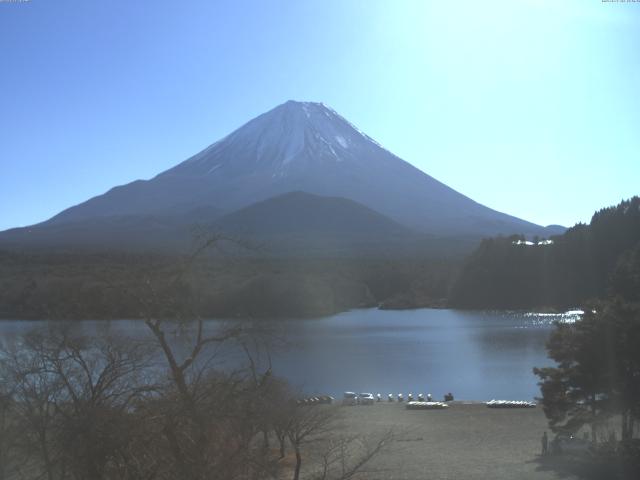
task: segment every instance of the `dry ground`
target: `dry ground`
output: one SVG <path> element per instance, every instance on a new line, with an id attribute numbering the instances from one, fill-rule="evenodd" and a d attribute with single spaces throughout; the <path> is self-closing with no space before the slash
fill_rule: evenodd
<path id="1" fill-rule="evenodd" d="M 404 404 L 392 403 L 382 403 L 371 406 L 342 407 L 345 431 L 373 437 L 391 428 L 398 432 L 398 439 L 369 465 L 375 470 L 359 478 L 396 480 L 441 479 L 463 480 L 468 479 L 573 479 L 578 478 L 559 466 L 558 459 L 540 457 L 542 433 L 549 428 L 541 408 L 527 409 L 489 409 L 485 405 L 476 403 L 454 402 L 449 409 L 428 411 L 406 410 Z"/>

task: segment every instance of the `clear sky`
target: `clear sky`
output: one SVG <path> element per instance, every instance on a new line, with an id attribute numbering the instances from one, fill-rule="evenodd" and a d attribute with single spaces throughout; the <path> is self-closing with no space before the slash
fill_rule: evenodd
<path id="1" fill-rule="evenodd" d="M 121 183 L 149 178 L 183 160 L 255 116 L 289 99 L 325 102 L 393 152 L 444 183 L 488 206 L 540 224 L 588 222 L 593 211 L 640 193 L 640 3 L 595 0 L 413 1 L 335 0 L 301 1 L 123 0 L 1 0 L 0 5 L 0 229 L 36 223 Z"/>

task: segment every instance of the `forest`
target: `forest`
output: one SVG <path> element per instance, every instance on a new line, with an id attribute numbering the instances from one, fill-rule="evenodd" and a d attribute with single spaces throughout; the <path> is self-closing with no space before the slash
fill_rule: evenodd
<path id="1" fill-rule="evenodd" d="M 449 304 L 458 308 L 481 309 L 541 309 L 560 310 L 578 306 L 588 300 L 605 296 L 611 288 L 635 289 L 638 285 L 638 259 L 640 255 L 640 198 L 636 196 L 617 205 L 600 210 L 594 214 L 589 224 L 579 224 L 569 229 L 562 235 L 551 237 L 550 241 L 541 241 L 537 238 L 530 241 L 521 236 L 500 237 L 485 239 L 466 261 L 451 288 Z"/>
<path id="2" fill-rule="evenodd" d="M 0 318 L 29 319 L 85 319 L 140 318 L 140 307 L 131 293 L 150 280 L 158 291 L 173 295 L 188 304 L 196 302 L 204 317 L 245 318 L 304 317 L 328 315 L 354 308 L 375 307 L 390 309 L 430 307 L 446 307 L 468 309 L 532 309 L 557 311 L 578 306 L 588 300 L 604 296 L 612 288 L 635 290 L 640 256 L 640 197 L 635 197 L 594 213 L 590 224 L 579 224 L 550 239 L 528 239 L 520 235 L 482 239 L 475 250 L 465 259 L 462 252 L 408 256 L 404 252 L 346 257 L 269 255 L 259 250 L 249 249 L 240 253 L 238 248 L 202 256 L 179 285 L 171 284 L 173 291 L 167 292 L 168 282 L 184 264 L 189 255 L 126 252 L 52 251 L 0 251 Z"/>
<path id="3" fill-rule="evenodd" d="M 140 305 L 133 294 L 149 281 L 158 290 L 170 294 L 186 304 L 197 303 L 201 314 L 206 317 L 241 318 L 306 317 L 327 315 L 358 307 L 407 308 L 445 304 L 449 287 L 461 262 L 460 257 L 444 258 L 368 257 L 352 258 L 276 257 L 252 255 L 203 255 L 177 286 L 171 280 L 187 261 L 188 256 L 126 253 L 48 252 L 0 252 L 0 318 L 27 319 L 93 319 L 140 318 Z"/>

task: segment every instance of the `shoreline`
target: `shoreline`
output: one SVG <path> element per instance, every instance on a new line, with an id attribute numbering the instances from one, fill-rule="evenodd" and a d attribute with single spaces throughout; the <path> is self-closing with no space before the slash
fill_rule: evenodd
<path id="1" fill-rule="evenodd" d="M 451 306 L 420 306 L 404 308 L 387 308 L 382 305 L 370 306 L 356 307 L 320 315 L 281 316 L 276 318 L 267 316 L 261 317 L 251 317 L 251 320 L 255 320 L 261 322 L 290 322 L 300 320 L 318 320 L 352 312 L 374 310 L 385 312 L 395 312 L 429 310 L 447 310 L 463 312 L 492 313 L 523 315 L 555 316 L 571 314 L 580 310 L 576 307 L 570 307 L 565 310 L 525 309 L 486 309 L 458 308 Z M 80 322 L 101 322 L 124 321 L 144 321 L 144 317 L 116 318 L 44 318 L 5 316 L 0 315 L 0 323 L 13 321 L 18 322 L 67 322 L 71 323 Z M 250 318 L 242 318 L 206 317 L 205 321 L 246 321 Z"/>

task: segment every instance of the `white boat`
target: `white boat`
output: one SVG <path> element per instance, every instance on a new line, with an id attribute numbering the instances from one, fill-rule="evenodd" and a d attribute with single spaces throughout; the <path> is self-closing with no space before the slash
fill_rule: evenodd
<path id="1" fill-rule="evenodd" d="M 374 403 L 374 398 L 372 394 L 367 392 L 365 393 L 359 393 L 358 396 L 358 404 L 361 405 L 373 405 Z"/>
<path id="2" fill-rule="evenodd" d="M 446 403 L 440 402 L 427 402 L 413 401 L 406 404 L 406 409 L 425 410 L 430 410 L 445 409 L 450 407 Z"/>
<path id="3" fill-rule="evenodd" d="M 352 406 L 357 404 L 358 395 L 354 392 L 344 392 L 343 399 L 343 405 L 348 405 Z"/>
<path id="4" fill-rule="evenodd" d="M 535 408 L 537 404 L 533 402 L 510 400 L 497 400 L 493 399 L 485 403 L 488 408 Z"/>

